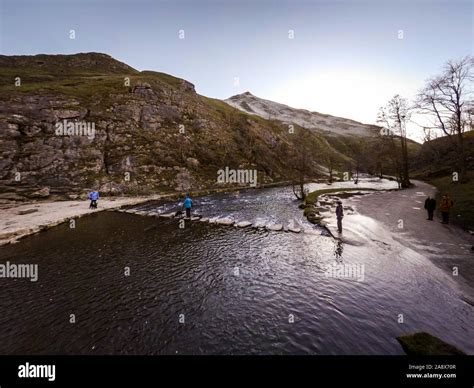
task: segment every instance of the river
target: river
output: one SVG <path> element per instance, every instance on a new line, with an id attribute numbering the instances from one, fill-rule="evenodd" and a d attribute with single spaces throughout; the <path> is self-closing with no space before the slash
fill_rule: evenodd
<path id="1" fill-rule="evenodd" d="M 0 353 L 5 354 L 321 354 L 330 355 L 353 354 L 404 354 L 395 336 L 416 331 L 428 331 L 472 354 L 474 350 L 473 308 L 461 300 L 453 288 L 447 287 L 445 274 L 425 258 L 377 232 L 383 227 L 361 216 L 361 233 L 366 237 L 357 243 L 347 244 L 333 239 L 305 220 L 289 187 L 246 191 L 195 198 L 196 212 L 208 217 L 224 216 L 242 220 L 288 223 L 293 222 L 304 228 L 306 233 L 276 232 L 260 229 L 215 225 L 194 221 L 180 228 L 177 220 L 148 217 L 116 212 L 101 212 L 77 220 L 75 229 L 66 223 L 24 239 L 20 243 L 0 248 L 0 262 L 39 264 L 38 282 L 25 279 L 0 279 Z M 336 263 L 364 267 L 364 279 L 344 279 L 325 276 L 326 267 Z M 174 203 L 148 203 L 140 208 L 170 211 L 177 207 Z M 371 182 L 367 180 L 363 187 L 391 188 L 392 182 Z"/>

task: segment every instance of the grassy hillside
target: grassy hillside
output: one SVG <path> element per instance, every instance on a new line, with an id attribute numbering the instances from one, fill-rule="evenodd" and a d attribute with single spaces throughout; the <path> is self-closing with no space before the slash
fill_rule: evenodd
<path id="1" fill-rule="evenodd" d="M 412 175 L 421 179 L 430 179 L 450 175 L 458 169 L 456 168 L 458 153 L 456 139 L 445 136 L 424 143 L 414 158 L 412 166 Z M 465 142 L 465 150 L 467 154 L 467 162 L 468 170 L 474 171 L 474 131 L 469 131 L 464 134 Z"/>
<path id="2" fill-rule="evenodd" d="M 290 180 L 295 174 L 295 160 L 298 156 L 297 135 L 303 129 L 296 126 L 294 134 L 288 133 L 288 127 L 277 121 L 268 120 L 239 111 L 221 101 L 197 95 L 191 83 L 164 73 L 149 71 L 140 72 L 104 54 L 89 53 L 76 55 L 0 56 L 0 121 L 1 153 L 0 194 L 12 192 L 20 196 L 29 195 L 40 188 L 49 187 L 52 194 L 65 195 L 81 193 L 95 187 L 104 192 L 136 194 L 167 190 L 197 190 L 216 186 L 216 171 L 223 167 L 257 169 L 259 174 L 259 184 Z M 329 146 L 322 135 L 310 134 L 307 139 L 307 150 L 311 162 L 307 166 L 307 178 L 319 178 L 323 152 Z M 95 127 L 95 138 L 59 136 L 55 133 L 55 125 L 65 119 L 69 121 L 93 123 Z M 342 164 L 349 158 L 332 148 L 336 163 Z M 21 85 L 14 84 L 19 78 Z"/>
<path id="3" fill-rule="evenodd" d="M 453 182 L 453 172 L 457 172 L 458 153 L 455 139 L 451 139 L 445 136 L 424 143 L 415 157 L 413 161 L 413 168 L 411 173 L 413 178 L 424 180 L 434 185 L 439 190 L 438 201 L 445 192 L 454 200 L 454 207 L 452 211 L 452 222 L 459 225 L 465 229 L 474 230 L 474 131 L 469 131 L 464 134 L 465 140 L 465 148 L 467 155 L 468 179 L 470 180 L 466 183 Z"/>

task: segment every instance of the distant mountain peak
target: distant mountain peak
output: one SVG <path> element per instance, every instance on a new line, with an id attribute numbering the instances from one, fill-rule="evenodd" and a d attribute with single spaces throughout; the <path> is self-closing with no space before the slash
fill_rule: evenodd
<path id="1" fill-rule="evenodd" d="M 252 97 L 256 97 L 250 91 L 246 91 L 246 92 L 239 94 L 234 95 L 230 97 L 229 98 L 229 99 L 236 100 L 241 99 L 239 98 Z"/>
<path id="2" fill-rule="evenodd" d="M 379 127 L 374 125 L 364 124 L 353 120 L 310 111 L 303 109 L 292 108 L 290 106 L 257 97 L 248 91 L 233 96 L 223 101 L 231 106 L 247 113 L 256 115 L 266 119 L 278 120 L 283 122 L 296 124 L 306 128 L 331 135 L 364 136 L 373 136 L 379 131 Z"/>

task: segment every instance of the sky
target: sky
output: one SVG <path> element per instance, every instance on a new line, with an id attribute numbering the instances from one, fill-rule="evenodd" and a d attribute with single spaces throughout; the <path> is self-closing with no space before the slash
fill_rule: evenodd
<path id="1" fill-rule="evenodd" d="M 443 1 L 417 0 L 339 1 L 267 0 L 241 1 L 229 0 L 195 1 L 91 0 L 0 0 L 0 53 L 5 55 L 68 54 L 83 52 L 103 52 L 139 70 L 153 70 L 168 73 L 192 82 L 199 94 L 222 99 L 247 91 L 257 96 L 296 107 L 353 119 L 366 123 L 375 123 L 378 109 L 397 93 L 411 99 L 426 79 L 439 73 L 446 61 L 473 54 L 474 14 L 472 1 L 457 0 Z M 70 39 L 70 30 L 75 30 L 75 39 Z"/>

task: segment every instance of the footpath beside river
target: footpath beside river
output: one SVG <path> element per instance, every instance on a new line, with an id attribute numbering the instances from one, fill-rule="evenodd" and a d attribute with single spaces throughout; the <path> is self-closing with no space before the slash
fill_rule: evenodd
<path id="1" fill-rule="evenodd" d="M 423 255 L 456 279 L 464 295 L 465 301 L 474 305 L 474 253 L 471 248 L 474 243 L 474 237 L 456 226 L 441 224 L 441 220 L 435 217 L 434 221 L 428 221 L 426 212 L 424 208 L 424 201 L 428 195 L 435 196 L 436 188 L 424 182 L 418 181 L 413 181 L 414 187 L 405 190 L 381 192 L 349 198 L 343 201 L 345 205 L 353 207 L 357 212 L 352 215 L 346 215 L 343 220 L 343 232 L 340 236 L 337 232 L 335 216 L 329 220 L 328 226 L 334 235 L 349 243 L 356 243 L 360 236 L 357 230 L 372 228 L 376 230 L 378 225 L 368 225 L 374 220 L 388 231 L 387 241 L 380 235 L 373 238 L 378 238 L 382 244 L 387 244 L 392 239 L 405 246 Z M 457 269 L 457 275 L 453 275 Z M 454 218 L 455 214 L 450 215 Z"/>

